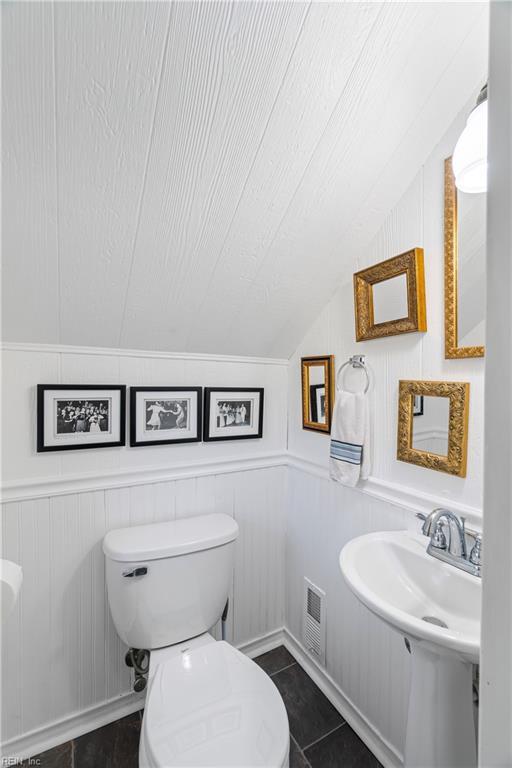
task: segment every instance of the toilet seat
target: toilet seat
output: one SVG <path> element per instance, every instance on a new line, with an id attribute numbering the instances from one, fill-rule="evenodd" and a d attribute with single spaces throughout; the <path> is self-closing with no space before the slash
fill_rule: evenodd
<path id="1" fill-rule="evenodd" d="M 141 746 L 141 763 L 151 768 L 181 768 L 204 766 L 209 768 L 248 767 L 281 768 L 288 765 L 289 729 L 286 711 L 280 695 L 273 682 L 260 667 L 226 642 L 221 641 L 188 647 L 184 642 L 176 654 L 157 664 L 151 675 L 143 722 Z"/>

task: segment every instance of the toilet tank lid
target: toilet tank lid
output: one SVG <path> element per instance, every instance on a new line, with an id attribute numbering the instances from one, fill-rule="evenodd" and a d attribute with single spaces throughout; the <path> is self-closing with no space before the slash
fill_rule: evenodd
<path id="1" fill-rule="evenodd" d="M 174 521 L 135 526 L 113 530 L 107 533 L 103 541 L 103 550 L 105 555 L 112 560 L 124 562 L 135 562 L 143 560 L 151 560 L 187 554 L 220 546 L 235 540 L 238 534 L 238 526 L 235 520 L 226 514 L 217 513 L 179 519 Z"/>

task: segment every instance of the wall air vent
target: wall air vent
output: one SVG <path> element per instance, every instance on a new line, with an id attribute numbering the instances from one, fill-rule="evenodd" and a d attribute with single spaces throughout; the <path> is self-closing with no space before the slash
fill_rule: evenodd
<path id="1" fill-rule="evenodd" d="M 306 649 L 311 653 L 313 657 L 323 665 L 325 665 L 325 592 L 313 584 L 309 579 L 305 578 L 304 583 L 303 637 L 303 639 Z"/>

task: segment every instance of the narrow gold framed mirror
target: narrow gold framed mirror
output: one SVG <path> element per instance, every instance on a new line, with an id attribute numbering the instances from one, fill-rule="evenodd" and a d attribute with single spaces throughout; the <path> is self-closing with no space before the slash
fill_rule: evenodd
<path id="1" fill-rule="evenodd" d="M 397 454 L 399 460 L 462 477 L 466 477 L 469 401 L 469 383 L 463 382 L 433 381 L 403 381 L 399 382 Z"/>
<path id="2" fill-rule="evenodd" d="M 368 340 L 405 333 L 427 331 L 424 272 L 424 257 L 422 248 L 415 248 L 411 250 L 362 270 L 354 274 L 354 296 L 356 341 Z"/>
<path id="3" fill-rule="evenodd" d="M 302 397 L 303 428 L 309 430 L 330 433 L 332 417 L 332 410 L 334 398 L 334 355 L 303 357 L 301 361 Z"/>
<path id="4" fill-rule="evenodd" d="M 486 229 L 486 193 L 464 193 L 457 190 L 452 167 L 452 157 L 445 159 L 444 172 L 445 185 L 444 198 L 445 312 L 445 358 L 452 359 L 483 357 L 485 353 L 484 343 L 485 339 Z"/>

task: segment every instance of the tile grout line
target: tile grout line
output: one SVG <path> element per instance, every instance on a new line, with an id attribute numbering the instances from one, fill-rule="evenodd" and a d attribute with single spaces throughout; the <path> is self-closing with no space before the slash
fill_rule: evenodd
<path id="1" fill-rule="evenodd" d="M 290 732 L 290 741 L 294 743 L 296 747 L 303 759 L 305 764 L 306 764 L 306 768 L 311 768 L 311 763 L 310 765 L 309 761 L 301 748 L 296 740 Z"/>
<path id="2" fill-rule="evenodd" d="M 297 664 L 297 662 L 295 661 L 291 663 L 276 671 L 271 673 L 266 673 L 271 677 L 272 677 L 289 668 Z"/>
<path id="3" fill-rule="evenodd" d="M 303 752 L 304 752 L 311 747 L 317 744 L 321 741 L 335 732 L 347 724 L 345 720 L 343 722 L 320 737 L 309 744 L 302 748 Z"/>

